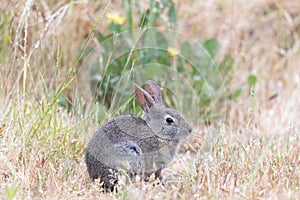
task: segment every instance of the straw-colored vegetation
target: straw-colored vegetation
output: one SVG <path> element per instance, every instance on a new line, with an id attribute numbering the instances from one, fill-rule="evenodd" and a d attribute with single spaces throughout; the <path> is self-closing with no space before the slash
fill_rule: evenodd
<path id="1" fill-rule="evenodd" d="M 211 37 L 219 41 L 221 47 L 216 60 L 220 63 L 226 54 L 230 54 L 234 61 L 230 77 L 230 91 L 240 91 L 236 98 L 223 101 L 224 116 L 206 123 L 200 120 L 199 124 L 195 125 L 193 134 L 183 143 L 179 154 L 171 165 L 162 172 L 167 185 L 153 186 L 153 182 L 126 184 L 121 177 L 119 193 L 106 194 L 100 191 L 99 184 L 90 182 L 84 160 L 85 149 L 95 130 L 111 115 L 105 110 L 106 119 L 98 120 L 95 106 L 85 93 L 77 90 L 78 85 L 88 85 L 76 70 L 81 61 L 80 56 L 83 48 L 97 46 L 99 42 L 94 33 L 109 34 L 109 16 L 106 12 L 126 16 L 122 7 L 122 1 L 87 1 L 48 0 L 35 1 L 3 0 L 0 5 L 0 180 L 0 199 L 7 199 L 105 199 L 227 199 L 300 199 L 300 193 L 300 57 L 300 5 L 298 1 L 263 0 L 245 1 L 224 1 L 220 0 L 204 1 L 174 1 L 177 15 L 176 30 L 196 40 L 205 41 Z M 163 12 L 160 17 L 165 20 L 167 13 Z M 256 80 L 252 85 L 249 77 Z M 162 22 L 158 26 L 163 27 L 166 25 Z M 149 4 L 141 2 L 142 7 Z"/>

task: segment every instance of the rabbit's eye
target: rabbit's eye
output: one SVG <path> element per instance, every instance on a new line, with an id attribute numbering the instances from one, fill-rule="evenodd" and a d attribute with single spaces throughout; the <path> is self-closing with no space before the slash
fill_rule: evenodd
<path id="1" fill-rule="evenodd" d="M 174 121 L 171 117 L 167 117 L 166 120 L 166 122 L 170 124 L 174 122 Z"/>

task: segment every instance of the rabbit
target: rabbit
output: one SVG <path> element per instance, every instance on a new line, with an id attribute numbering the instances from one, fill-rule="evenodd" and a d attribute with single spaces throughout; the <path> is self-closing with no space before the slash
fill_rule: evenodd
<path id="1" fill-rule="evenodd" d="M 160 88 L 154 81 L 150 80 L 146 82 L 144 90 L 134 83 L 135 97 L 145 114 L 144 119 L 131 115 L 122 115 L 112 119 L 103 125 L 94 135 L 88 145 L 86 152 L 86 164 L 89 177 L 93 180 L 100 178 L 104 188 L 108 191 L 113 191 L 118 182 L 118 175 L 120 171 L 124 171 L 131 175 L 141 175 L 145 181 L 148 181 L 150 176 L 154 173 L 155 179 L 159 179 L 162 182 L 161 170 L 165 168 L 172 160 L 177 151 L 181 141 L 191 133 L 192 129 L 188 122 L 178 112 L 163 105 Z"/>

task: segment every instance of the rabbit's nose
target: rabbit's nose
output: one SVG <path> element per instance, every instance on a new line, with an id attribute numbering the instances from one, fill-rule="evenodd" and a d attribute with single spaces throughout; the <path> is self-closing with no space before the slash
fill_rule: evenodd
<path id="1" fill-rule="evenodd" d="M 188 132 L 191 133 L 192 131 L 192 127 L 188 125 Z"/>

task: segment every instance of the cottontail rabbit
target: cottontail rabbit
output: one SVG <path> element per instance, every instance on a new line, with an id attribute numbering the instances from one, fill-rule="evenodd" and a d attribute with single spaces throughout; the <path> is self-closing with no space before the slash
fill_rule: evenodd
<path id="1" fill-rule="evenodd" d="M 100 179 L 103 185 L 106 190 L 112 190 L 117 183 L 118 179 L 117 175 L 120 170 L 125 170 L 129 175 L 140 174 L 146 181 L 152 173 L 155 173 L 155 178 L 162 180 L 160 173 L 171 161 L 175 154 L 182 139 L 192 132 L 192 128 L 180 114 L 176 111 L 166 107 L 163 105 L 159 86 L 153 81 L 146 81 L 145 90 L 135 84 L 135 96 L 139 104 L 145 113 L 145 119 L 140 118 L 130 115 L 123 115 L 112 119 L 101 127 L 94 135 L 87 148 L 86 155 L 86 163 L 88 172 L 91 179 Z"/>

